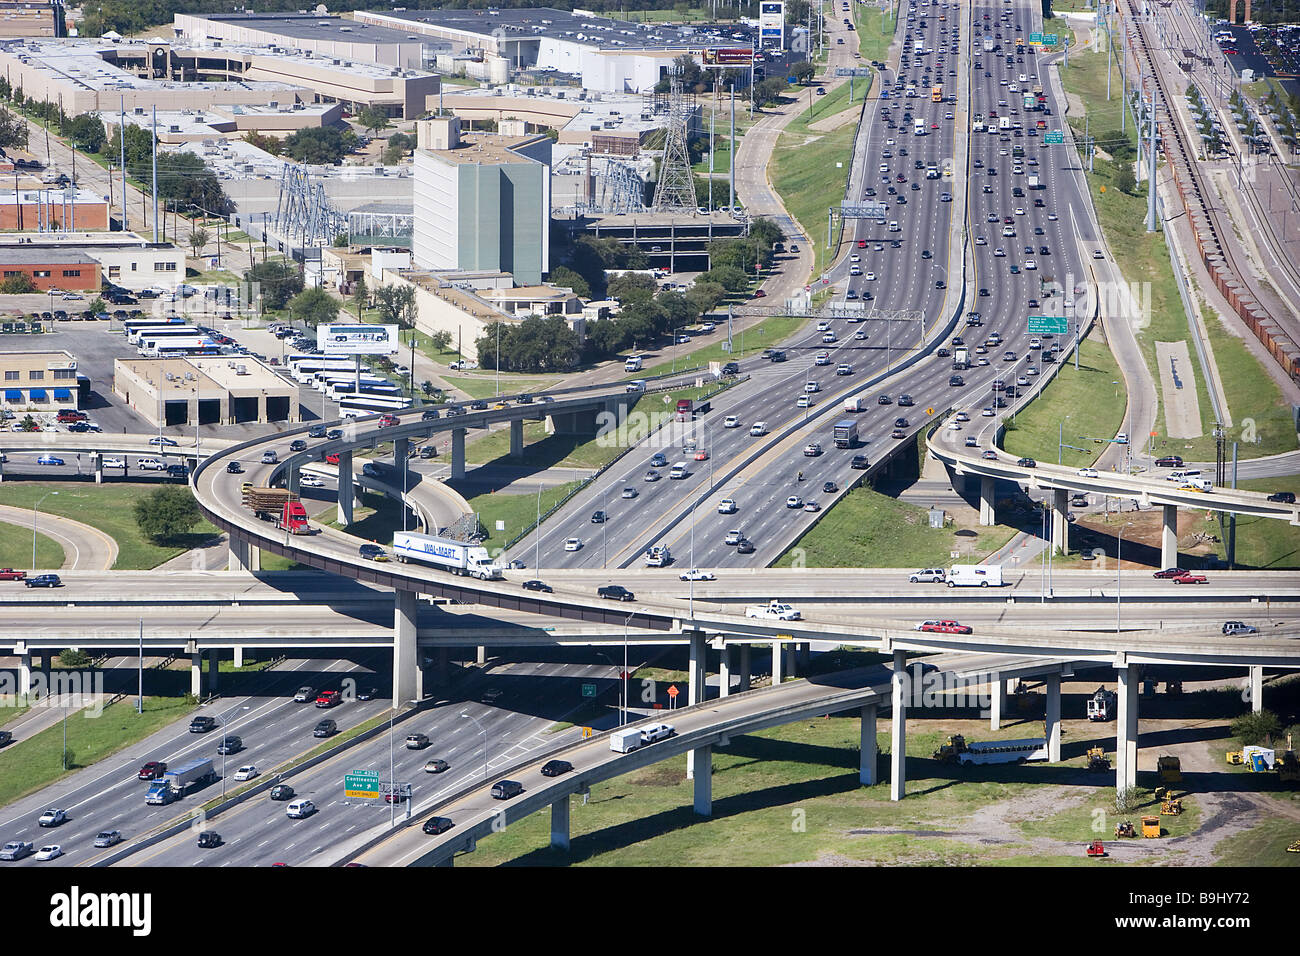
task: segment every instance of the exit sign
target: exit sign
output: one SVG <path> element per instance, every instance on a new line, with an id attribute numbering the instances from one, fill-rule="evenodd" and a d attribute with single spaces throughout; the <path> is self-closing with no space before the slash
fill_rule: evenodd
<path id="1" fill-rule="evenodd" d="M 1029 39 L 1029 43 L 1037 45 L 1044 43 L 1044 35 L 1041 33 L 1031 33 Z"/>
<path id="2" fill-rule="evenodd" d="M 372 772 L 352 772 L 345 774 L 344 780 L 345 796 L 352 798 L 375 798 L 379 797 L 380 785 L 378 773 Z"/>
<path id="3" fill-rule="evenodd" d="M 1033 334 L 1067 334 L 1068 330 L 1067 318 L 1063 316 L 1028 316 L 1028 333 Z"/>
<path id="4" fill-rule="evenodd" d="M 1064 140 L 1063 131 L 1050 131 L 1045 133 L 1043 140 L 1046 145 L 1063 144 Z"/>
<path id="5" fill-rule="evenodd" d="M 1058 36 L 1055 34 L 1045 34 L 1041 36 L 1043 45 L 1055 46 L 1058 42 Z"/>

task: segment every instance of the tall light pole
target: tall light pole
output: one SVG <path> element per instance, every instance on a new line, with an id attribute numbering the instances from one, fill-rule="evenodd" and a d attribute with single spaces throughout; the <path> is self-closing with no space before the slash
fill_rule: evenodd
<path id="1" fill-rule="evenodd" d="M 535 527 L 535 568 L 540 574 L 540 507 L 542 491 L 542 486 L 539 480 L 538 488 L 537 505 L 537 517 Z"/>
<path id="2" fill-rule="evenodd" d="M 393 730 L 396 708 L 391 708 L 390 713 L 389 740 L 390 748 L 390 774 L 389 778 L 390 790 L 389 797 L 393 796 L 392 788 L 395 784 Z M 390 810 L 390 828 L 394 825 L 395 817 L 395 804 L 390 798 L 389 802 Z M 419 700 L 409 700 L 404 702 L 405 705 L 419 705 Z"/>
<path id="3" fill-rule="evenodd" d="M 33 507 L 33 535 L 32 558 L 31 569 L 35 572 L 37 530 L 37 514 L 39 506 L 46 498 L 52 495 L 58 495 L 59 491 L 51 491 L 39 499 Z"/>
<path id="4" fill-rule="evenodd" d="M 1116 635 L 1121 632 L 1122 575 L 1122 538 L 1123 532 L 1126 528 L 1131 527 L 1133 523 L 1129 522 L 1124 525 L 1120 528 L 1118 533 L 1117 556 L 1117 589 L 1116 612 Z"/>
<path id="5" fill-rule="evenodd" d="M 229 736 L 226 727 L 227 720 L 231 714 L 235 714 L 242 710 L 246 711 L 251 708 L 245 704 L 234 708 L 219 717 L 219 724 L 223 729 L 222 752 L 222 798 L 225 799 L 226 793 L 226 753 L 229 749 L 225 744 Z M 234 723 L 237 723 L 237 719 L 231 725 L 229 729 L 233 730 Z"/>
<path id="6" fill-rule="evenodd" d="M 483 758 L 484 762 L 483 767 L 484 777 L 485 783 L 488 778 L 488 741 L 486 731 L 478 719 L 466 712 L 461 712 L 459 716 L 463 719 L 469 719 L 473 721 L 483 735 Z"/>

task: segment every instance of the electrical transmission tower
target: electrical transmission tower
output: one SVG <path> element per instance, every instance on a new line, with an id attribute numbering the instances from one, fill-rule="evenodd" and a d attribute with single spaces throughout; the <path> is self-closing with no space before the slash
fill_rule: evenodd
<path id="1" fill-rule="evenodd" d="M 282 238 L 305 249 L 309 247 L 327 247 L 333 244 L 335 236 L 348 230 L 348 219 L 338 212 L 329 201 L 322 182 L 312 182 L 305 168 L 296 164 L 286 163 L 283 172 L 275 219 L 276 230 Z"/>
<path id="2" fill-rule="evenodd" d="M 693 212 L 698 208 L 687 142 L 687 134 L 692 112 L 683 95 L 680 69 L 674 69 L 670 75 L 670 93 L 664 152 L 652 209 L 656 212 Z"/>
<path id="3" fill-rule="evenodd" d="M 597 205 L 604 214 L 621 214 L 644 212 L 644 187 L 642 181 L 631 165 L 612 159 L 605 161 L 605 167 L 599 179 L 600 185 L 600 194 L 597 199 Z"/>

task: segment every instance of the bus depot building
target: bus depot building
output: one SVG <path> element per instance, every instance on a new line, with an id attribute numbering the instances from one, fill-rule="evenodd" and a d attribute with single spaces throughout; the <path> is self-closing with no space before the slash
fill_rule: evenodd
<path id="1" fill-rule="evenodd" d="M 153 359 L 115 359 L 113 392 L 153 426 L 186 426 L 300 421 L 299 389 L 266 366 L 246 356 L 239 356 L 237 360 L 223 356 Z"/>
<path id="2" fill-rule="evenodd" d="M 24 411 L 53 411 L 78 408 L 79 394 L 77 364 L 72 355 L 65 351 L 45 351 L 41 352 L 0 352 L 0 365 L 4 379 L 3 407 L 19 418 Z"/>

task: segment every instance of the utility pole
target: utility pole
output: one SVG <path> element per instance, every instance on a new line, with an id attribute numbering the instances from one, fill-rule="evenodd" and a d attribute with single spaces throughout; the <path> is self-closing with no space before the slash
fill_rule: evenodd
<path id="1" fill-rule="evenodd" d="M 1148 170 L 1148 206 L 1147 229 L 1148 233 L 1156 231 L 1157 225 L 1156 165 L 1156 141 L 1157 137 L 1156 114 L 1156 91 L 1153 77 L 1151 93 L 1152 97 L 1150 111 L 1149 165 Z"/>
<path id="2" fill-rule="evenodd" d="M 155 244 L 159 242 L 158 227 L 158 200 L 157 177 L 157 131 L 156 104 L 152 109 L 152 180 L 153 202 L 153 240 Z"/>
<path id="3" fill-rule="evenodd" d="M 731 149 L 729 183 L 729 204 L 730 212 L 734 215 L 735 199 L 736 139 L 735 132 L 735 90 L 733 81 L 731 85 L 730 95 L 731 99 L 730 106 L 730 137 Z M 751 88 L 751 106 L 753 99 L 753 92 Z"/>

